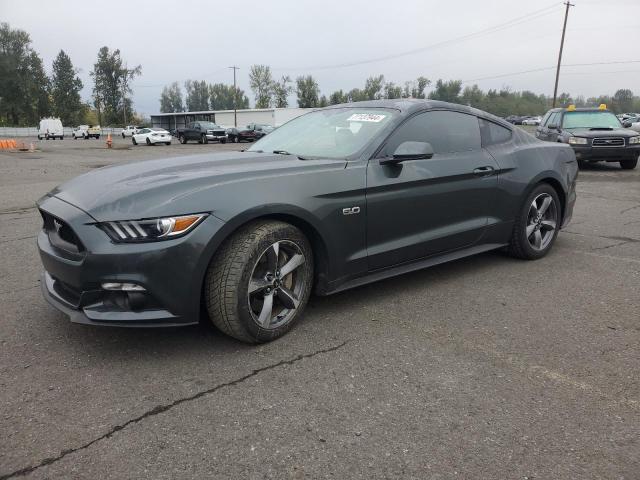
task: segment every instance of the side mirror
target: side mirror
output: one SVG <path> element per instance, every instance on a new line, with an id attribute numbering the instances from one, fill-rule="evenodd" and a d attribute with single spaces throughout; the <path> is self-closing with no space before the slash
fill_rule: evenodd
<path id="1" fill-rule="evenodd" d="M 630 128 L 632 125 L 632 123 L 627 121 L 623 123 L 623 127 L 628 128 Z"/>
<path id="2" fill-rule="evenodd" d="M 550 130 L 558 130 L 558 125 L 554 124 L 550 124 L 546 127 Z"/>
<path id="3" fill-rule="evenodd" d="M 396 164 L 405 161 L 414 160 L 429 159 L 433 157 L 434 153 L 433 148 L 429 142 L 423 142 L 408 141 L 400 144 L 396 149 L 392 158 L 384 158 L 380 160 L 380 165 L 391 164 Z"/>

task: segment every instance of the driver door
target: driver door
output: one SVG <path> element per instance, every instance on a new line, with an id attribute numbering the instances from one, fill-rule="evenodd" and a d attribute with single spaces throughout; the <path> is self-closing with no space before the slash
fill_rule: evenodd
<path id="1" fill-rule="evenodd" d="M 480 239 L 487 225 L 491 202 L 496 193 L 498 164 L 481 146 L 480 131 L 477 116 L 451 111 L 429 111 L 412 116 L 392 134 L 377 157 L 392 156 L 396 148 L 405 141 L 430 142 L 435 153 L 431 159 L 414 160 L 388 165 L 381 165 L 379 159 L 370 159 L 367 169 L 367 248 L 369 269 L 374 270 L 473 245 Z"/>

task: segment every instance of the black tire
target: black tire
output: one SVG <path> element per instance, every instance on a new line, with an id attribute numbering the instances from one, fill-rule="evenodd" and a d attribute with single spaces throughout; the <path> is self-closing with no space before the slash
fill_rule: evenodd
<path id="1" fill-rule="evenodd" d="M 201 137 L 201 139 L 199 143 L 204 144 L 208 144 L 208 140 L 205 134 L 202 134 Z"/>
<path id="2" fill-rule="evenodd" d="M 620 167 L 623 169 L 628 170 L 635 169 L 637 165 L 638 161 L 637 157 L 632 159 L 622 160 L 620 162 Z"/>
<path id="3" fill-rule="evenodd" d="M 510 255 L 517 258 L 529 260 L 535 260 L 544 257 L 550 250 L 555 242 L 561 225 L 562 215 L 562 207 L 557 192 L 552 186 L 547 183 L 542 183 L 535 187 L 529 194 L 525 200 L 515 221 L 510 241 L 507 250 Z M 555 220 L 556 226 L 552 233 L 552 236 L 548 244 L 542 250 L 536 250 L 531 244 L 527 236 L 527 227 L 530 223 L 530 207 L 535 198 L 545 194 L 549 196 L 554 200 L 549 208 L 555 208 Z"/>
<path id="4" fill-rule="evenodd" d="M 83 132 L 83 138 L 84 140 L 88 140 L 90 138 L 87 134 L 86 136 Z"/>
<path id="5" fill-rule="evenodd" d="M 146 138 L 146 142 L 147 146 L 151 146 L 152 144 L 149 139 L 150 138 Z"/>
<path id="6" fill-rule="evenodd" d="M 132 143 L 133 145 L 137 145 L 138 144 L 134 137 L 132 135 Z"/>
<path id="7" fill-rule="evenodd" d="M 100 139 L 100 135 L 98 135 L 95 137 L 98 141 Z"/>
<path id="8" fill-rule="evenodd" d="M 122 132 L 121 134 L 123 139 L 125 139 L 125 134 Z"/>
<path id="9" fill-rule="evenodd" d="M 185 136 L 184 135 L 180 135 L 179 134 L 178 139 L 181 144 L 186 144 L 187 142 L 187 140 Z"/>
<path id="10" fill-rule="evenodd" d="M 171 142 L 165 142 L 165 145 L 170 146 L 171 144 Z"/>
<path id="11" fill-rule="evenodd" d="M 242 227 L 223 244 L 210 263 L 205 280 L 204 294 L 207 311 L 213 324 L 223 332 L 241 341 L 249 343 L 262 343 L 276 339 L 288 332 L 300 316 L 306 305 L 312 289 L 313 279 L 313 254 L 308 240 L 300 230 L 284 221 L 254 221 Z M 280 317 L 276 315 L 274 325 L 264 328 L 258 323 L 249 300 L 249 282 L 259 261 L 275 242 L 284 242 L 289 245 L 294 245 L 304 256 L 303 269 L 296 270 L 294 283 L 300 286 L 299 303 L 285 315 L 290 317 L 281 324 L 277 323 Z M 265 292 L 258 292 L 251 295 L 260 295 Z"/>
<path id="12" fill-rule="evenodd" d="M 239 137 L 235 136 L 237 137 L 234 137 L 233 141 L 235 142 L 233 143 L 239 143 L 240 141 Z"/>

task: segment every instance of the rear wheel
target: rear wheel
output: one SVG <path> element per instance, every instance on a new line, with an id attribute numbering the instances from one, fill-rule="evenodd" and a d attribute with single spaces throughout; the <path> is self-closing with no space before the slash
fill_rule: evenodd
<path id="1" fill-rule="evenodd" d="M 165 142 L 165 145 L 170 146 L 171 144 L 171 142 Z"/>
<path id="2" fill-rule="evenodd" d="M 125 137 L 125 136 L 124 132 L 121 133 L 123 140 Z"/>
<path id="3" fill-rule="evenodd" d="M 132 136 L 132 143 L 133 145 L 137 145 L 137 143 L 136 139 Z"/>
<path id="4" fill-rule="evenodd" d="M 528 196 L 515 222 L 508 250 L 511 255 L 519 258 L 532 260 L 541 258 L 547 254 L 556 239 L 561 220 L 561 207 L 557 193 L 551 185 L 544 183 L 536 187 Z"/>
<path id="5" fill-rule="evenodd" d="M 260 343 L 273 340 L 283 335 L 291 328 L 302 312 L 310 295 L 313 281 L 313 256 L 309 242 L 299 229 L 287 223 L 276 221 L 258 221 L 246 225 L 225 242 L 213 259 L 208 269 L 205 282 L 205 299 L 208 313 L 213 323 L 225 333 L 239 340 L 250 343 Z"/>
<path id="6" fill-rule="evenodd" d="M 200 143 L 203 144 L 208 144 L 208 140 L 205 134 L 202 134 L 201 137 L 201 139 Z"/>
<path id="7" fill-rule="evenodd" d="M 149 146 L 152 144 L 149 138 L 146 138 L 146 144 Z"/>
<path id="8" fill-rule="evenodd" d="M 636 167 L 638 162 L 638 158 L 633 158 L 635 159 L 629 159 L 620 161 L 620 165 L 622 169 L 626 169 L 628 170 L 637 168 Z"/>

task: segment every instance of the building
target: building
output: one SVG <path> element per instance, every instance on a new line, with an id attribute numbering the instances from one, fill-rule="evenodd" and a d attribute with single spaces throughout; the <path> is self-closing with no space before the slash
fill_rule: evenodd
<path id="1" fill-rule="evenodd" d="M 181 112 L 171 113 L 161 113 L 151 115 L 151 123 L 153 128 L 163 128 L 167 130 L 171 130 L 184 127 L 191 122 L 199 120 L 210 121 L 224 127 L 234 127 L 234 110 L 217 110 L 215 111 Z M 255 109 L 237 110 L 237 126 L 244 126 L 250 123 L 266 124 L 277 127 L 302 114 L 313 109 L 295 108 L 268 108 L 266 109 Z"/>

